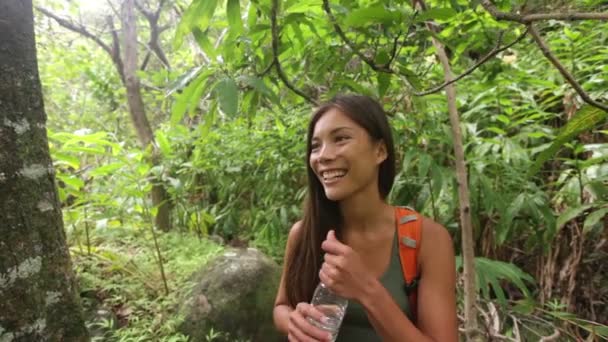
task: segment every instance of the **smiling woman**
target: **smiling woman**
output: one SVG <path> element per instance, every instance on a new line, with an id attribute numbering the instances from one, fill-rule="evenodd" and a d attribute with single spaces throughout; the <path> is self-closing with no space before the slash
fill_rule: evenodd
<path id="1" fill-rule="evenodd" d="M 331 335 L 310 323 L 309 319 L 323 320 L 323 314 L 308 303 L 317 284 L 322 281 L 332 292 L 351 301 L 336 341 L 457 341 L 454 253 L 450 236 L 443 227 L 429 219 L 419 216 L 422 221 L 421 241 L 429 241 L 420 247 L 417 261 L 419 270 L 418 303 L 416 312 L 409 306 L 401 264 L 395 208 L 386 202 L 395 177 L 395 155 L 391 131 L 385 114 L 380 105 L 368 96 L 345 95 L 336 97 L 316 110 L 309 124 L 307 145 L 308 175 L 308 191 L 303 219 L 292 226 L 286 248 L 284 268 L 275 304 L 274 317 L 276 327 L 288 336 L 289 341 L 331 341 Z"/>

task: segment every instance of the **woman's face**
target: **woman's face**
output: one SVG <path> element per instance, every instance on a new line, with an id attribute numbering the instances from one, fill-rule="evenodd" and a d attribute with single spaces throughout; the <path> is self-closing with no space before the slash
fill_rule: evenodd
<path id="1" fill-rule="evenodd" d="M 373 142 L 367 131 L 349 118 L 338 109 L 332 108 L 322 115 L 315 125 L 311 142 L 311 149 L 309 161 L 310 166 L 324 188 L 327 198 L 334 201 L 339 201 L 359 193 L 369 191 L 378 191 L 378 172 L 379 166 L 387 157 L 386 148 L 382 142 Z"/>

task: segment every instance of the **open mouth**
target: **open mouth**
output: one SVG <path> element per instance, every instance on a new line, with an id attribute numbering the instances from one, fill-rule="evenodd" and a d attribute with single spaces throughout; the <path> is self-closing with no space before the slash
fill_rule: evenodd
<path id="1" fill-rule="evenodd" d="M 323 182 L 327 183 L 331 183 L 336 181 L 342 178 L 346 175 L 347 171 L 345 170 L 337 169 L 339 170 L 329 170 L 321 172 L 321 176 L 323 180 Z"/>

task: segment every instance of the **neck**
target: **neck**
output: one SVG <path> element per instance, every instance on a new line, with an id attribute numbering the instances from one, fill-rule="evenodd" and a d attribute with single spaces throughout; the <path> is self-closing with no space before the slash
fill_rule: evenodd
<path id="1" fill-rule="evenodd" d="M 347 199 L 342 200 L 339 205 L 344 221 L 344 231 L 357 231 L 364 232 L 377 230 L 387 218 L 387 214 L 392 217 L 392 207 L 385 202 L 380 196 L 378 191 L 362 193 Z"/>

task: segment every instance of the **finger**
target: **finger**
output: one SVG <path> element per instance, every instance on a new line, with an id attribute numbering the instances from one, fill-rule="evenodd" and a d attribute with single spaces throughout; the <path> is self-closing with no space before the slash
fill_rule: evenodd
<path id="1" fill-rule="evenodd" d="M 314 306 L 312 304 L 307 310 L 306 314 L 307 318 L 311 318 L 319 322 L 324 322 L 327 318 L 323 312 Z"/>
<path id="2" fill-rule="evenodd" d="M 299 314 L 293 317 L 293 322 L 296 329 L 293 329 L 293 333 L 296 338 L 300 341 L 305 342 L 325 341 L 332 337 L 329 333 L 311 324 L 308 320 L 307 316 Z"/>
<path id="3" fill-rule="evenodd" d="M 326 253 L 324 256 L 324 262 L 338 269 L 343 269 L 344 267 L 344 258 L 341 256 Z"/>
<path id="4" fill-rule="evenodd" d="M 348 246 L 343 244 L 339 241 L 337 240 L 333 240 L 329 239 L 324 241 L 323 242 L 321 246 L 323 250 L 327 253 L 337 255 L 342 255 L 346 254 L 349 248 Z"/>
<path id="5" fill-rule="evenodd" d="M 329 289 L 333 291 L 333 286 L 335 282 L 334 279 L 329 276 L 325 269 L 321 269 L 319 272 L 319 277 L 321 282 L 326 285 Z"/>

